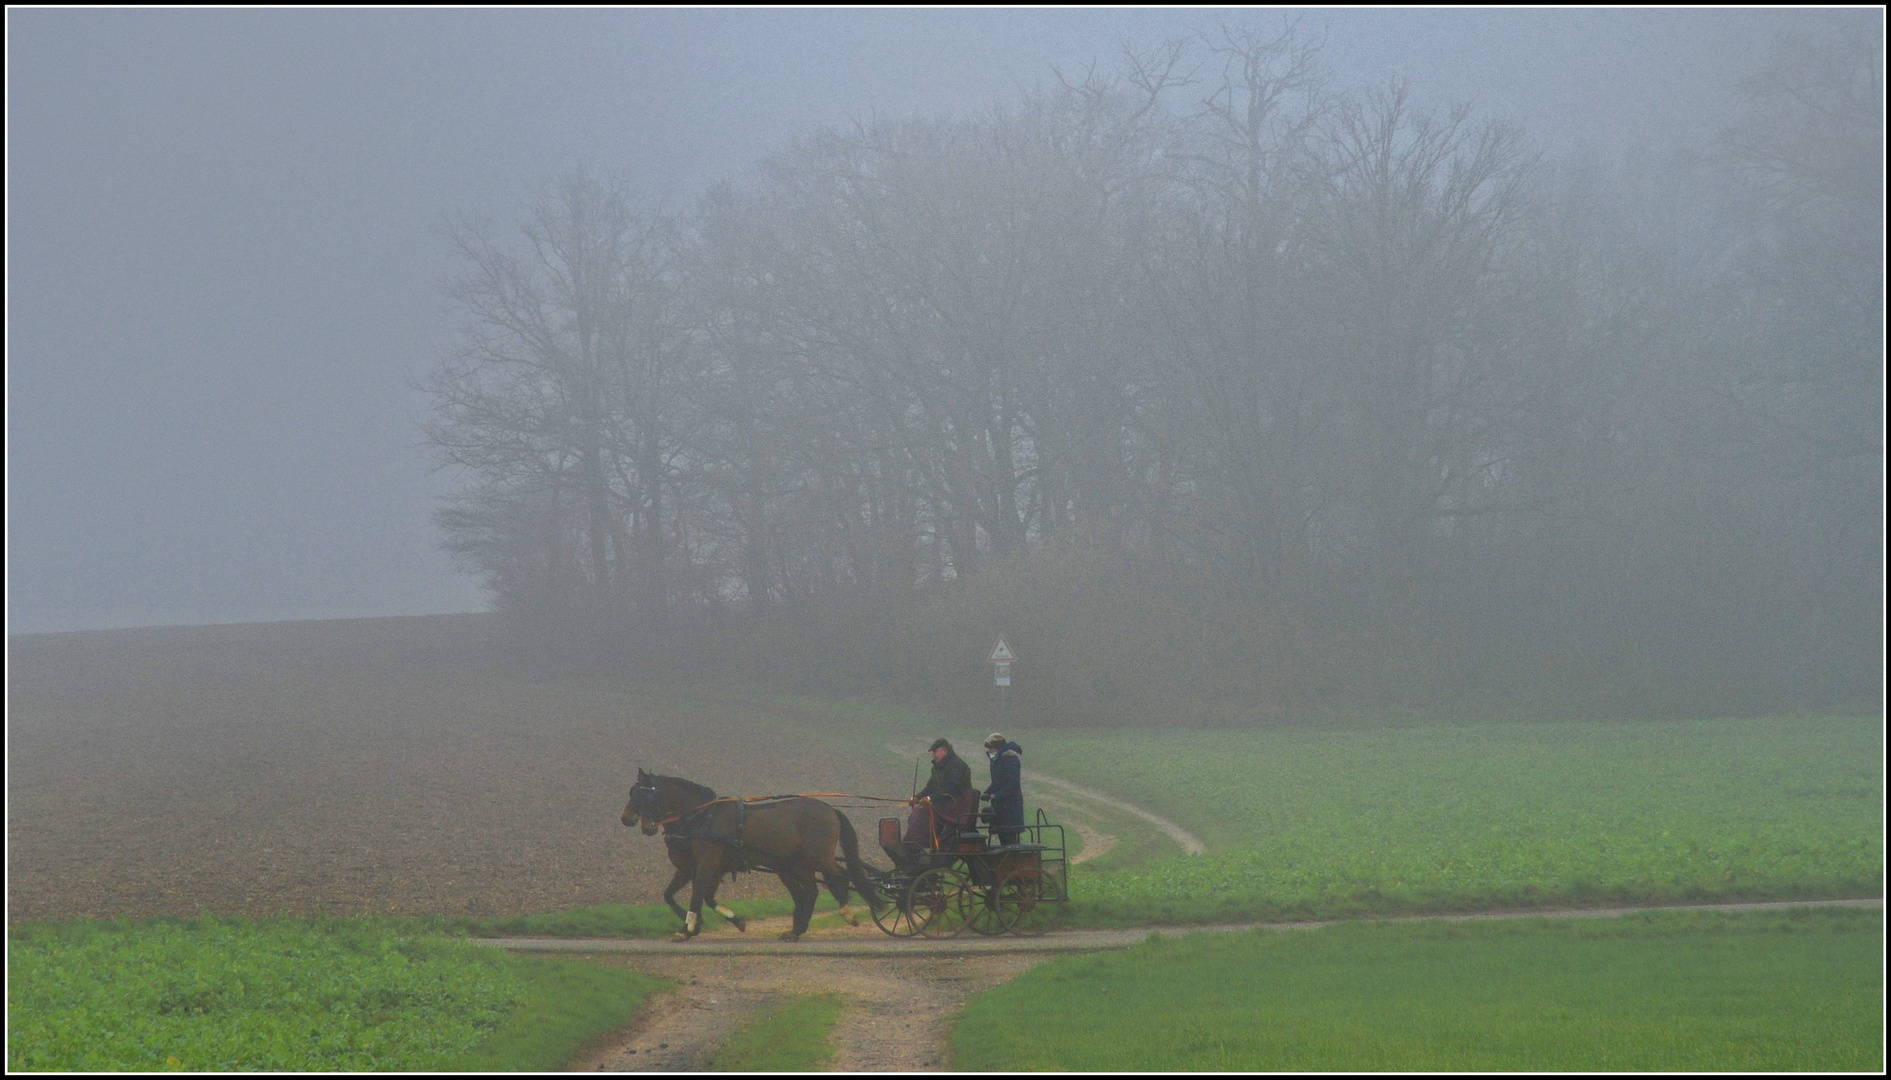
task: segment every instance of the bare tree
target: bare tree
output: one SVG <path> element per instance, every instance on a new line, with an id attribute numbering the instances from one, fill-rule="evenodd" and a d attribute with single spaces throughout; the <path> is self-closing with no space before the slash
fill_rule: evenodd
<path id="1" fill-rule="evenodd" d="M 676 343 L 670 323 L 664 227 L 633 214 L 622 191 L 582 170 L 568 175 L 535 202 L 515 245 L 503 244 L 480 229 L 461 225 L 452 234 L 466 269 L 451 293 L 467 316 L 461 346 L 424 384 L 437 408 L 426 435 L 443 463 L 469 472 L 473 484 L 440 519 L 454 544 L 473 560 L 502 557 L 487 534 L 518 530 L 542 548 L 537 558 L 525 559 L 520 540 L 506 540 L 502 565 L 530 565 L 557 582 L 545 595 L 662 610 L 665 597 L 664 561 L 672 544 L 664 500 L 672 469 Z"/>

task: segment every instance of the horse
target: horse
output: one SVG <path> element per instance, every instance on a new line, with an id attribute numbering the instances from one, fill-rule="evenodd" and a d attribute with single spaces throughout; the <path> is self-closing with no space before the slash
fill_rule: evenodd
<path id="1" fill-rule="evenodd" d="M 822 882 L 830 889 L 849 923 L 857 921 L 849 905 L 849 884 L 877 911 L 878 901 L 860 858 L 853 825 L 843 814 L 817 799 L 791 795 L 753 802 L 718 798 L 713 790 L 687 780 L 650 774 L 641 768 L 620 820 L 627 826 L 635 822 L 645 835 L 655 835 L 662 827 L 676 873 L 665 899 L 684 918 L 684 928 L 673 940 L 686 941 L 701 931 L 701 909 L 706 902 L 728 918 L 734 914 L 713 900 L 722 874 L 749 869 L 773 872 L 780 878 L 795 902 L 793 929 L 779 936 L 793 942 L 806 933 Z M 692 899 L 688 912 L 680 911 L 671 896 L 685 878 L 692 880 Z"/>

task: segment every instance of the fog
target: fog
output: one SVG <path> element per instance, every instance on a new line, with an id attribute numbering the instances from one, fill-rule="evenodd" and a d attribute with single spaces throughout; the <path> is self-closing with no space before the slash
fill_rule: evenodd
<path id="1" fill-rule="evenodd" d="M 1877 215 L 1781 201 L 1766 168 L 1827 168 L 1753 80 L 1849 39 L 1883 46 L 1878 11 L 1307 12 L 1284 48 L 1278 14 L 1241 13 L 1253 68 L 1230 76 L 1226 12 L 171 12 L 33 10 L 8 12 L 8 616 L 10 632 L 501 609 L 620 644 L 647 632 L 725 646 L 758 672 L 811 663 L 838 681 L 934 686 L 953 679 L 885 638 L 895 625 L 940 644 L 1011 619 L 1080 674 L 1058 692 L 1098 710 L 1139 708 L 1177 677 L 1212 698 L 1517 692 L 1466 672 L 1562 663 L 1554 684 L 1609 701 L 1683 683 L 1692 708 L 1821 705 L 1875 694 L 1882 540 L 1881 119 L 1834 137 Z M 508 463 L 487 405 L 507 399 L 468 359 L 515 359 L 491 302 L 538 279 L 523 254 L 574 221 L 612 219 L 623 294 L 599 308 L 664 404 L 614 394 L 555 465 Z M 1215 203 L 1216 86 L 1280 92 L 1253 145 L 1299 163 L 1248 194 L 1292 256 L 1244 261 L 1208 240 L 1259 227 Z M 985 321 L 982 343 L 1005 418 L 977 460 L 927 393 L 957 394 L 944 337 L 856 307 L 863 289 L 922 283 L 886 310 Z M 1400 231 L 1366 236 L 1358 171 L 1376 131 L 1414 169 L 1415 229 L 1458 230 L 1428 270 L 1358 261 Z M 1141 682 L 1122 667 L 1126 633 L 1065 642 L 1044 610 L 1101 587 L 1120 608 L 1072 615 L 1093 625 L 1202 626 L 1223 646 Z M 1426 350 L 1449 401 L 1400 400 L 1362 356 Z M 905 351 L 900 362 L 943 373 L 876 390 L 863 357 Z M 974 235 L 991 201 L 1025 198 L 1031 221 L 1004 235 Z M 1003 255 L 1023 277 L 949 281 L 955 261 Z M 898 223 L 853 248 L 838 240 L 867 219 Z M 590 468 L 596 490 L 532 500 Z M 1171 41 L 1185 43 L 1153 97 L 1148 81 Z M 1781 669 L 1725 690 L 1759 656 Z M 853 225 L 824 199 L 854 191 Z M 555 317 L 592 318 L 540 291 Z"/>

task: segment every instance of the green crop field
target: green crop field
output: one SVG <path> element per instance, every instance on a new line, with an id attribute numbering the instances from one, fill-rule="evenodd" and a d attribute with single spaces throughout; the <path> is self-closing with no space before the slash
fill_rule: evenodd
<path id="1" fill-rule="evenodd" d="M 1076 925 L 1170 924 L 1571 905 L 1861 897 L 1882 895 L 1883 724 L 1877 717 L 1785 717 L 1721 720 L 1449 722 L 1343 721 L 1232 730 L 1037 730 L 1015 719 L 1010 732 L 1023 743 L 1027 802 L 1056 793 L 1031 781 L 1035 770 L 1108 792 L 1175 820 L 1204 839 L 1208 853 L 1189 857 L 1144 822 L 1059 797 L 1053 815 L 1083 809 L 1120 839 L 1106 855 L 1073 870 L 1071 916 Z M 897 707 L 752 694 L 742 712 L 793 717 L 812 734 L 856 747 L 918 744 L 938 732 L 966 739 L 966 726 Z M 727 711 L 733 699 L 725 696 L 696 707 Z M 975 781 L 986 771 L 973 753 Z"/>
<path id="2" fill-rule="evenodd" d="M 9 1070 L 108 1071 L 323 1071 L 556 1068 L 584 1041 L 624 1024 L 646 995 L 663 984 L 629 971 L 578 962 L 529 959 L 443 937 L 408 934 L 395 920 L 204 920 L 20 925 L 10 927 L 8 955 Z"/>
<path id="3" fill-rule="evenodd" d="M 1045 732 L 1026 742 L 1026 781 L 1034 768 L 1109 790 L 1174 819 L 1203 837 L 1209 853 L 1189 858 L 1175 854 L 1124 865 L 1104 860 L 1073 884 L 1078 920 L 1095 924 L 1465 910 L 1517 905 L 1876 896 L 1882 892 L 1882 724 L 1875 718 L 1795 718 L 1617 723 L 1533 723 L 1243 731 Z"/>
<path id="4" fill-rule="evenodd" d="M 1341 924 L 1310 931 L 1260 931 L 1161 938 L 1119 953 L 1055 959 L 978 998 L 967 1007 L 951 1034 L 956 1068 L 995 1071 L 1158 1071 L 1163 1070 L 1476 1071 L 1881 1071 L 1883 913 L 1871 909 L 1802 909 L 1783 913 L 1649 913 L 1625 918 L 1508 920 L 1495 922 Z"/>

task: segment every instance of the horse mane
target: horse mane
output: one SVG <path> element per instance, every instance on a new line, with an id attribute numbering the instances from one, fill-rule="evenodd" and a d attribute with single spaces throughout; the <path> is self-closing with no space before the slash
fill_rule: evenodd
<path id="1" fill-rule="evenodd" d="M 716 792 L 705 786 L 679 777 L 661 776 L 654 776 L 651 778 L 682 788 L 689 794 L 696 797 L 705 802 L 713 800 L 717 797 Z"/>

